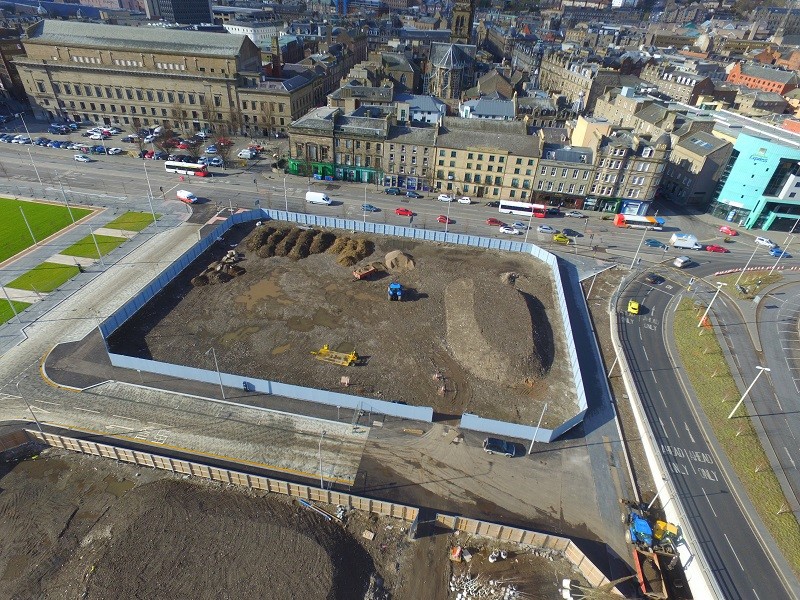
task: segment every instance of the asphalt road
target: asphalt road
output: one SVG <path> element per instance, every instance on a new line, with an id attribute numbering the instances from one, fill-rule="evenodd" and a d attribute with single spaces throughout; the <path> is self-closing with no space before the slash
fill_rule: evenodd
<path id="1" fill-rule="evenodd" d="M 670 352 L 665 342 L 671 327 L 668 311 L 674 310 L 675 297 L 686 283 L 681 275 L 674 281 L 668 272 L 663 272 L 669 279 L 658 285 L 650 285 L 640 279 L 631 284 L 621 296 L 619 306 L 619 333 L 643 407 L 656 438 L 656 442 L 682 506 L 696 536 L 697 548 L 689 548 L 694 552 L 701 550 L 713 576 L 726 598 L 776 599 L 794 597 L 779 585 L 782 580 L 756 532 L 747 525 L 748 521 L 737 499 L 738 489 L 733 489 L 721 467 L 716 450 L 708 441 L 693 407 L 679 378 Z M 646 309 L 636 317 L 625 312 L 628 299 L 638 299 Z"/>

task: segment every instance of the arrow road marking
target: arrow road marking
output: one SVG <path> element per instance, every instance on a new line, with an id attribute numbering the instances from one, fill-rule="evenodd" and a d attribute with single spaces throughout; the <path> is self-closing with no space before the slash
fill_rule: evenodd
<path id="1" fill-rule="evenodd" d="M 684 425 L 687 433 L 692 443 L 695 443 L 695 440 L 690 431 L 688 427 L 688 423 L 684 422 Z"/>

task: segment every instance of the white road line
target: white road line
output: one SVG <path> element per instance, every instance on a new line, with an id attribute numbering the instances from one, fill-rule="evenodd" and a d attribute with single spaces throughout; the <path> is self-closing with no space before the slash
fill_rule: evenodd
<path id="1" fill-rule="evenodd" d="M 76 410 L 98 414 L 100 414 L 100 412 L 95 410 L 83 408 L 81 407 L 72 407 Z"/>
<path id="2" fill-rule="evenodd" d="M 110 429 L 124 429 L 130 431 L 134 431 L 134 428 L 113 424 L 109 424 L 105 426 Z"/>
<path id="3" fill-rule="evenodd" d="M 46 413 L 50 413 L 50 411 L 46 409 L 40 407 L 34 404 L 31 404 L 30 406 L 33 410 L 34 408 L 38 411 Z"/>
<path id="4" fill-rule="evenodd" d="M 724 536 L 728 544 L 738 563 L 742 571 L 744 571 L 744 570 L 743 566 L 736 553 L 726 533 Z"/>
<path id="5" fill-rule="evenodd" d="M 655 372 L 651 372 L 651 374 L 653 378 L 655 383 L 658 383 L 657 378 L 655 374 Z"/>
<path id="6" fill-rule="evenodd" d="M 36 400 L 37 404 L 48 404 L 54 406 L 60 406 L 60 403 L 56 403 L 42 400 Z"/>
<path id="7" fill-rule="evenodd" d="M 715 511 L 713 506 L 704 489 L 701 486 L 701 490 L 703 493 L 715 518 L 717 518 L 717 514 Z"/>
<path id="8" fill-rule="evenodd" d="M 696 443 L 694 438 L 691 433 L 686 422 L 684 422 L 684 425 L 687 433 L 692 443 Z"/>
<path id="9" fill-rule="evenodd" d="M 647 355 L 646 350 L 643 346 L 642 349 L 642 351 L 644 355 L 646 360 L 649 362 L 649 359 Z M 641 335 L 641 331 L 640 329 L 640 333 Z"/>
<path id="10" fill-rule="evenodd" d="M 678 429 L 673 419 L 670 416 L 670 420 L 677 435 L 680 439 L 680 434 Z"/>
<path id="11" fill-rule="evenodd" d="M 796 468 L 796 464 L 794 460 L 792 458 L 789 452 L 788 447 L 787 449 L 784 445 L 784 449 L 787 455 L 787 456 L 792 464 L 793 468 L 797 469 Z"/>
<path id="12" fill-rule="evenodd" d="M 796 439 L 795 433 L 794 432 L 791 426 L 789 425 L 788 418 L 784 417 L 784 420 L 786 424 L 787 428 L 793 438 Z"/>
<path id="13" fill-rule="evenodd" d="M 659 391 L 659 395 L 665 408 L 667 408 L 667 404 L 664 397 L 660 389 Z"/>
<path id="14" fill-rule="evenodd" d="M 754 588 L 752 590 L 757 600 L 760 600 L 760 596 L 757 593 Z"/>
<path id="15" fill-rule="evenodd" d="M 127 420 L 134 421 L 138 422 L 138 419 L 128 417 L 117 415 L 111 415 L 112 417 Z"/>

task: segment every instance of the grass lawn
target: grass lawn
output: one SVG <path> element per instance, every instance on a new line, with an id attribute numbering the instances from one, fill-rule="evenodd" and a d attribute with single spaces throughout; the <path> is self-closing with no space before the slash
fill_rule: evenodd
<path id="1" fill-rule="evenodd" d="M 4 198 L 0 198 L 0 249 L 0 261 L 6 260 L 34 244 L 25 221 L 29 224 L 35 238 L 39 242 L 56 232 L 72 224 L 72 219 L 66 206 L 54 204 L 21 201 Z M 70 207 L 73 216 L 76 221 L 93 212 L 86 209 Z"/>
<path id="2" fill-rule="evenodd" d="M 79 273 L 78 267 L 73 265 L 66 265 L 48 262 L 44 262 L 11 282 L 6 287 L 33 291 L 41 293 L 46 293 L 52 291 Z"/>
<path id="3" fill-rule="evenodd" d="M 107 254 L 121 244 L 127 240 L 125 238 L 110 236 L 99 235 L 95 234 L 93 241 L 93 236 L 89 235 L 62 251 L 61 254 L 72 256 L 99 259 L 97 251 L 98 246 L 102 256 Z M 96 239 L 97 247 L 95 244 Z"/>
<path id="4" fill-rule="evenodd" d="M 681 359 L 700 403 L 720 443 L 731 462 L 748 495 L 788 561 L 796 573 L 800 573 L 800 525 L 792 512 L 785 512 L 787 505 L 781 488 L 771 468 L 757 436 L 750 423 L 745 406 L 740 407 L 734 419 L 727 418 L 741 394 L 734 381 L 713 331 L 709 329 L 696 327 L 702 312 L 695 309 L 690 299 L 683 299 L 675 315 L 674 333 Z"/>
<path id="5" fill-rule="evenodd" d="M 153 222 L 153 216 L 151 213 L 135 212 L 127 212 L 104 226 L 105 228 L 126 230 L 127 231 L 141 231 Z M 156 219 L 160 218 L 160 214 L 156 213 Z"/>
<path id="6" fill-rule="evenodd" d="M 0 324 L 4 323 L 13 319 L 15 315 L 14 310 L 13 311 L 10 302 L 4 298 L 0 300 Z M 17 301 L 12 301 L 14 309 L 19 313 L 25 310 L 31 304 Z"/>

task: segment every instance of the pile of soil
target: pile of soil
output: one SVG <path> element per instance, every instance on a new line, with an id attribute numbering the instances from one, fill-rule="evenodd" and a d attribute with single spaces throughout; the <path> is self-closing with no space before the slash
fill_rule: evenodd
<path id="1" fill-rule="evenodd" d="M 386 254 L 384 261 L 384 263 L 389 271 L 393 273 L 403 273 L 415 269 L 415 263 L 413 257 L 406 253 L 399 250 L 395 250 Z"/>

